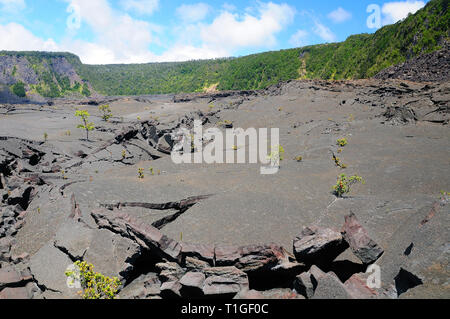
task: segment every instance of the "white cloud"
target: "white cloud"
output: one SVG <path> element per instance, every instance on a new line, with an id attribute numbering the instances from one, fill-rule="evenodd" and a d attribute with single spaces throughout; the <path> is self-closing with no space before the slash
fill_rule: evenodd
<path id="1" fill-rule="evenodd" d="M 347 11 L 340 7 L 339 8 L 335 10 L 328 14 L 328 16 L 333 22 L 337 23 L 341 23 L 351 19 L 352 15 L 351 13 Z"/>
<path id="2" fill-rule="evenodd" d="M 332 42 L 336 41 L 336 37 L 335 35 L 329 28 L 317 21 L 314 22 L 315 26 L 313 28 L 313 32 L 321 38 L 327 42 Z"/>
<path id="3" fill-rule="evenodd" d="M 274 46 L 277 42 L 275 35 L 281 31 L 293 21 L 296 9 L 286 4 L 263 3 L 259 2 L 256 9 L 257 16 L 247 13 L 242 16 L 224 10 L 210 25 L 204 25 L 201 29 L 201 38 L 205 44 L 210 47 L 223 49 L 230 52 L 240 48 L 253 47 L 269 47 Z"/>
<path id="4" fill-rule="evenodd" d="M 128 15 L 114 10 L 110 7 L 108 1 L 104 0 L 66 0 L 71 5 L 79 8 L 79 13 L 82 23 L 86 23 L 92 30 L 96 37 L 95 42 L 78 41 L 74 41 L 70 38 L 63 41 L 62 45 L 69 50 L 79 55 L 84 63 L 93 64 L 122 63 L 133 63 L 147 62 L 155 57 L 149 50 L 149 46 L 157 40 L 153 33 L 159 31 L 158 27 L 145 21 L 134 19 Z"/>
<path id="5" fill-rule="evenodd" d="M 156 57 L 156 61 L 161 61 L 159 62 L 168 61 L 173 61 L 171 62 L 180 61 L 195 60 L 212 59 L 220 57 L 224 57 L 229 55 L 228 51 L 209 47 L 204 45 L 199 47 L 191 45 L 176 44 L 175 46 L 171 47 L 168 51 L 164 52 L 161 56 Z"/>
<path id="6" fill-rule="evenodd" d="M 35 36 L 21 25 L 16 23 L 10 23 L 6 25 L 0 25 L 0 47 L 2 50 L 21 51 L 48 50 L 46 51 L 58 51 L 59 49 L 58 45 L 51 39 L 44 40 L 39 38 Z"/>
<path id="7" fill-rule="evenodd" d="M 9 13 L 16 12 L 22 10 L 26 8 L 26 5 L 25 0 L 0 0 L 0 2 L 1 10 Z"/>
<path id="8" fill-rule="evenodd" d="M 68 51 L 77 54 L 81 59 L 83 63 L 92 64 L 131 63 L 144 63 L 156 61 L 179 61 L 195 59 L 208 59 L 235 55 L 237 50 L 245 48 L 258 48 L 275 46 L 277 42 L 277 34 L 293 21 L 296 9 L 286 4 L 275 4 L 271 2 L 265 3 L 258 1 L 252 11 L 246 11 L 242 15 L 222 9 L 211 23 L 207 23 L 199 21 L 204 14 L 191 15 L 188 22 L 182 25 L 178 25 L 171 30 L 177 37 L 170 43 L 163 43 L 167 50 L 160 54 L 153 53 L 150 46 L 154 44 L 162 46 L 161 42 L 158 37 L 164 29 L 147 21 L 136 19 L 125 13 L 111 8 L 109 0 L 63 0 L 70 6 L 77 9 L 68 13 L 77 14 L 80 24 L 86 26 L 92 30 L 93 40 L 88 41 L 77 37 L 77 28 L 67 28 L 65 37 L 57 43 L 51 39 L 40 38 L 19 24 L 13 23 L 6 25 L 0 25 L 0 48 L 8 50 Z"/>
<path id="9" fill-rule="evenodd" d="M 389 2 L 384 4 L 382 8 L 382 12 L 384 16 L 383 25 L 395 23 L 407 17 L 409 13 L 414 13 L 425 6 L 425 3 L 422 1 L 401 1 L 397 2 Z"/>
<path id="10" fill-rule="evenodd" d="M 182 5 L 176 9 L 176 14 L 185 22 L 192 23 L 197 22 L 203 20 L 207 16 L 211 9 L 211 8 L 208 4 L 202 3 L 195 3 L 197 4 L 186 5 L 186 4 Z"/>
<path id="11" fill-rule="evenodd" d="M 121 0 L 121 3 L 124 9 L 128 11 L 133 11 L 139 14 L 151 14 L 158 9 L 159 4 L 159 0 Z"/>
<path id="12" fill-rule="evenodd" d="M 310 34 L 307 31 L 299 29 L 294 35 L 292 35 L 289 41 L 292 46 L 299 47 L 305 45 L 304 39 Z"/>

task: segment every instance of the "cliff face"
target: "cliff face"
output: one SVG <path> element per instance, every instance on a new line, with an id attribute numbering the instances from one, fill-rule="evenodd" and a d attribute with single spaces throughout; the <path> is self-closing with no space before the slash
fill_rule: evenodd
<path id="1" fill-rule="evenodd" d="M 54 98 L 68 96 L 90 96 L 93 92 L 92 86 L 78 75 L 77 68 L 81 63 L 77 57 L 73 55 L 64 53 L 14 52 L 0 52 L 0 91 L 2 91 L 2 96 L 9 96 L 12 98 L 10 93 L 19 98 L 27 98 L 32 100 L 41 97 Z"/>

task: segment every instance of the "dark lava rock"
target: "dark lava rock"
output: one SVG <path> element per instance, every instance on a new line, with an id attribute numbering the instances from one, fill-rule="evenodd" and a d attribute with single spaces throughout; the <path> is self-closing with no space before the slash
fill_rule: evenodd
<path id="1" fill-rule="evenodd" d="M 442 49 L 428 54 L 421 55 L 398 65 L 386 69 L 377 74 L 374 78 L 381 79 L 397 79 L 408 80 L 416 82 L 441 82 L 450 80 L 450 74 L 448 71 L 450 68 L 450 44 L 447 43 Z"/>
<path id="2" fill-rule="evenodd" d="M 413 109 L 410 108 L 405 106 L 397 107 L 391 106 L 387 108 L 387 110 L 381 115 L 389 122 L 396 125 L 401 124 L 406 124 L 415 122 L 418 119 L 416 114 Z"/>

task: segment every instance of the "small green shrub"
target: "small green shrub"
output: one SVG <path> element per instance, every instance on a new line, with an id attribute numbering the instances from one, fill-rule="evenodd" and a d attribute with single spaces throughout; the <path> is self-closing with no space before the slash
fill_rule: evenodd
<path id="1" fill-rule="evenodd" d="M 349 177 L 346 176 L 346 174 L 340 174 L 337 179 L 337 183 L 336 184 L 333 188 L 334 192 L 337 197 L 341 197 L 345 194 L 350 192 L 351 188 L 351 186 L 359 182 L 363 184 L 365 184 L 365 182 L 362 177 L 356 175 Z"/>
<path id="2" fill-rule="evenodd" d="M 66 271 L 65 274 L 68 277 L 72 278 L 72 280 L 79 279 L 83 290 L 80 292 L 82 299 L 116 299 L 120 283 L 119 279 L 116 277 L 111 278 L 103 275 L 99 273 L 94 272 L 94 266 L 84 261 L 76 261 L 75 264 L 79 270 L 79 274 L 74 271 Z"/>
<path id="3" fill-rule="evenodd" d="M 106 123 L 112 116 L 112 110 L 111 110 L 109 105 L 107 104 L 105 105 L 101 105 L 99 106 L 99 110 L 102 114 L 102 118 Z"/>
<path id="4" fill-rule="evenodd" d="M 347 139 L 346 138 L 342 138 L 337 140 L 337 145 L 340 145 L 338 146 L 343 147 L 347 145 L 348 143 Z"/>
<path id="5" fill-rule="evenodd" d="M 337 140 L 337 145 L 341 147 L 343 147 L 347 145 L 348 143 L 347 139 L 345 138 L 341 138 Z"/>
<path id="6" fill-rule="evenodd" d="M 144 177 L 144 170 L 143 168 L 139 168 L 138 171 L 138 175 L 139 179 L 144 179 L 145 175 Z"/>

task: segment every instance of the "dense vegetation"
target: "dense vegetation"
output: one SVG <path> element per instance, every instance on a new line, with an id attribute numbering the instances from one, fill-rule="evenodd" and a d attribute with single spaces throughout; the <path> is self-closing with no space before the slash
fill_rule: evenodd
<path id="1" fill-rule="evenodd" d="M 16 95 L 20 97 L 25 97 L 26 95 L 25 84 L 22 82 L 17 82 L 17 83 L 11 86 L 11 91 Z"/>
<path id="2" fill-rule="evenodd" d="M 64 96 L 73 93 L 77 93 L 81 95 L 90 96 L 90 91 L 86 83 L 82 81 L 71 81 L 68 76 L 60 72 L 55 72 L 55 65 L 59 63 L 64 59 L 76 70 L 80 70 L 81 62 L 77 56 L 69 53 L 31 52 L 22 52 L 0 51 L 0 56 L 11 55 L 18 59 L 25 58 L 28 63 L 29 69 L 33 71 L 37 76 L 37 84 L 27 83 L 23 83 L 21 76 L 16 65 L 10 67 L 10 75 L 18 80 L 11 88 L 12 92 L 18 96 L 22 97 L 26 96 L 25 90 L 31 93 L 37 93 L 42 96 L 54 98 Z M 27 69 L 23 72 L 27 73 Z M 6 68 L 3 72 L 6 73 Z"/>
<path id="3" fill-rule="evenodd" d="M 385 26 L 373 34 L 363 34 L 351 36 L 344 42 L 318 45 L 286 50 L 256 54 L 244 57 L 173 63 L 159 63 L 120 65 L 83 65 L 75 55 L 63 53 L 49 53 L 17 52 L 13 54 L 27 56 L 33 67 L 39 70 L 40 84 L 33 89 L 45 96 L 56 97 L 72 92 L 78 92 L 89 97 L 91 92 L 86 82 L 90 83 L 97 92 L 108 95 L 132 95 L 202 91 L 213 86 L 220 90 L 240 90 L 261 89 L 285 80 L 294 79 L 350 79 L 371 77 L 389 66 L 400 63 L 410 58 L 439 49 L 445 41 L 449 41 L 450 37 L 449 27 L 450 17 L 448 10 L 449 0 L 431 0 L 422 10 L 393 25 Z M 57 56 L 64 56 L 73 66 L 84 82 L 71 85 L 69 80 L 58 75 L 47 68 L 47 72 L 38 68 Z"/>
<path id="4" fill-rule="evenodd" d="M 450 16 L 448 9 L 449 0 L 432 0 L 422 10 L 393 25 L 385 26 L 373 34 L 363 34 L 351 36 L 344 42 L 311 46 L 300 48 L 258 54 L 237 58 L 177 63 L 156 63 L 136 65 L 83 65 L 81 69 L 82 76 L 90 81 L 94 88 L 103 94 L 116 95 L 186 92 L 200 91 L 216 83 L 219 90 L 234 90 L 261 89 L 285 80 L 301 78 L 310 79 L 349 79 L 371 77 L 383 69 L 418 55 L 439 49 L 441 44 L 450 38 L 449 30 Z"/>

